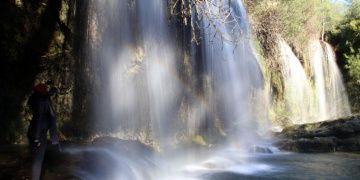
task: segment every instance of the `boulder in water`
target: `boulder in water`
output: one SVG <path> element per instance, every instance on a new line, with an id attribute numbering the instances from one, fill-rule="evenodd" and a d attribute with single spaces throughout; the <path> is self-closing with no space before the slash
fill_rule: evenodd
<path id="1" fill-rule="evenodd" d="M 272 154 L 273 153 L 271 149 L 269 147 L 259 146 L 256 145 L 251 148 L 251 152 L 258 153 Z"/>
<path id="2" fill-rule="evenodd" d="M 300 125 L 296 125 L 289 127 L 284 128 L 282 132 L 277 134 L 280 139 L 276 144 L 280 149 L 298 152 L 308 152 L 312 153 L 331 152 L 337 151 L 346 152 L 355 152 L 360 151 L 360 116 L 351 117 L 337 120 L 306 124 Z"/>

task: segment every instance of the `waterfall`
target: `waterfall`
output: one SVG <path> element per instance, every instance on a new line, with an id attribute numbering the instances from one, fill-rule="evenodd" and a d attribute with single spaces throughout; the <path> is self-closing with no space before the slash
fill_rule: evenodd
<path id="1" fill-rule="evenodd" d="M 311 67 L 313 72 L 313 76 L 315 89 L 315 96 L 318 107 L 319 112 L 318 121 L 331 119 L 335 119 L 351 115 L 350 108 L 346 91 L 344 87 L 342 77 L 339 69 L 336 63 L 335 53 L 332 48 L 328 43 L 319 41 L 313 41 L 311 47 L 313 51 L 313 55 L 311 59 Z"/>
<path id="2" fill-rule="evenodd" d="M 166 2 L 162 0 L 154 0 L 152 1 L 144 0 L 138 2 L 140 15 L 140 30 L 143 38 L 142 42 L 142 46 L 144 49 L 146 69 L 146 77 L 149 96 L 149 100 L 148 104 L 150 111 L 150 119 L 152 123 L 152 128 L 156 138 L 161 142 L 163 146 L 168 145 L 171 141 L 175 141 L 175 137 L 178 130 L 176 125 L 179 100 L 179 93 L 181 89 L 178 75 L 177 73 L 176 60 L 173 48 L 174 43 L 171 39 L 167 23 Z"/>
<path id="3" fill-rule="evenodd" d="M 192 49 L 203 54 L 201 59 L 194 60 L 193 64 L 201 64 L 203 69 L 199 83 L 203 84 L 203 94 L 197 96 L 196 91 L 183 80 L 181 73 L 180 59 L 175 54 L 176 42 L 168 20 L 167 1 L 159 0 L 118 1 L 114 0 L 94 1 L 89 2 L 88 39 L 88 54 L 93 63 L 95 84 L 94 108 L 96 112 L 95 128 L 102 133 L 112 133 L 121 138 L 147 141 L 163 148 L 175 145 L 179 139 L 184 133 L 191 137 L 200 134 L 206 136 L 210 144 L 221 137 L 231 137 L 232 141 L 244 140 L 254 143 L 251 137 L 255 136 L 257 129 L 257 120 L 266 118 L 267 111 L 263 108 L 263 77 L 260 65 L 252 43 L 250 27 L 244 6 L 241 1 L 234 1 L 230 4 L 224 1 L 201 2 L 197 14 L 203 17 L 200 23 L 204 26 L 200 28 L 201 36 L 201 48 Z M 191 94 L 192 102 L 183 101 L 185 94 Z"/>
<path id="4" fill-rule="evenodd" d="M 192 20 L 196 20 L 199 27 L 201 46 L 191 46 L 192 55 L 201 54 L 195 57 L 184 57 L 189 59 L 184 60 L 177 56 L 177 44 L 172 25 L 168 19 L 167 1 L 161 0 L 131 0 L 127 1 L 107 0 L 91 0 L 88 10 L 87 45 L 88 58 L 93 64 L 94 90 L 94 106 L 96 117 L 94 129 L 101 133 L 118 137 L 124 139 L 136 140 L 148 144 L 169 155 L 158 159 L 156 172 L 145 173 L 156 179 L 171 176 L 187 164 L 200 162 L 205 155 L 195 149 L 178 152 L 176 157 L 171 153 L 174 147 L 184 142 L 190 143 L 194 140 L 203 145 L 210 146 L 215 143 L 223 144 L 219 149 L 222 161 L 228 162 L 232 165 L 236 162 L 220 152 L 230 147 L 246 151 L 251 149 L 252 145 L 258 143 L 259 121 L 267 122 L 267 115 L 266 100 L 264 100 L 264 79 L 261 67 L 253 46 L 249 22 L 245 9 L 241 0 L 228 2 L 223 0 L 203 1 L 193 13 Z M 123 162 L 131 168 L 139 166 L 134 162 L 130 163 L 129 157 L 104 150 L 110 157 L 115 156 L 114 160 Z M 193 85 L 181 76 L 184 66 L 190 71 L 195 71 L 199 73 L 188 77 L 195 76 L 197 84 Z M 140 169 L 128 173 L 129 177 L 137 175 L 139 171 L 151 171 L 148 169 Z M 194 15 L 202 16 L 199 21 Z"/>
<path id="5" fill-rule="evenodd" d="M 336 62 L 335 54 L 332 48 L 328 43 L 319 41 L 312 41 L 309 47 L 310 53 L 310 70 L 312 74 L 311 78 L 307 76 L 303 67 L 299 60 L 285 41 L 280 38 L 278 45 L 279 45 L 281 70 L 284 86 L 284 102 L 286 103 L 287 117 L 292 124 L 302 124 L 334 119 L 345 117 L 351 115 L 347 94 L 342 81 L 342 77 Z"/>
<path id="6" fill-rule="evenodd" d="M 297 124 L 307 123 L 310 118 L 311 120 L 312 113 L 313 93 L 309 79 L 306 74 L 302 65 L 299 60 L 293 52 L 288 44 L 281 38 L 279 41 L 280 56 L 281 72 L 283 77 L 285 102 L 288 110 L 289 115 L 289 119 L 292 123 Z"/>
<path id="7" fill-rule="evenodd" d="M 128 139 L 137 139 L 143 141 L 155 140 L 164 146 L 174 138 L 177 132 L 179 94 L 182 88 L 180 85 L 174 52 L 174 43 L 169 33 L 169 28 L 167 24 L 167 11 L 166 2 L 162 0 L 119 1 L 115 0 L 97 1 L 90 1 L 90 15 L 89 31 L 95 31 L 90 33 L 89 38 L 94 38 L 94 42 L 90 41 L 90 47 L 89 52 L 94 65 L 95 72 L 99 78 L 95 84 L 98 91 L 95 95 L 95 106 L 97 117 L 96 128 L 106 133 L 117 133 L 120 137 Z"/>
<path id="8" fill-rule="evenodd" d="M 328 114 L 327 107 L 328 105 L 326 101 L 326 96 L 325 91 L 326 93 L 325 81 L 325 77 L 324 70 L 325 66 L 323 66 L 324 58 L 324 52 L 321 44 L 320 41 L 316 41 L 312 43 L 310 48 L 313 50 L 313 54 L 311 60 L 311 67 L 313 71 L 314 77 L 315 99 L 316 99 L 318 114 L 317 121 L 322 120 L 326 120 L 328 116 L 326 115 Z"/>
<path id="9" fill-rule="evenodd" d="M 254 47 L 247 13 L 241 0 L 228 1 L 222 0 L 198 1 L 195 10 L 191 10 L 193 24 L 197 25 L 200 42 L 200 46 L 190 45 L 191 54 L 185 54 L 185 48 L 180 50 L 174 25 L 169 20 L 167 0 L 90 0 L 88 9 L 87 38 L 86 46 L 88 57 L 93 66 L 88 70 L 93 72 L 95 122 L 94 131 L 128 140 L 133 140 L 147 144 L 162 152 L 159 156 L 149 160 L 147 155 L 131 157 L 109 149 L 91 150 L 110 157 L 116 164 L 113 169 L 122 169 L 128 179 L 169 179 L 175 177 L 179 179 L 199 179 L 195 177 L 183 177 L 184 173 L 178 173 L 191 164 L 197 164 L 195 171 L 210 172 L 214 170 L 219 171 L 239 171 L 239 162 L 245 164 L 246 156 L 253 145 L 259 143 L 260 124 L 266 124 L 268 109 L 268 100 L 266 95 L 265 80 L 260 61 Z M 332 50 L 326 45 L 325 52 L 321 45 L 315 44 L 315 52 L 312 61 L 314 88 L 301 64 L 284 40 L 279 40 L 281 70 L 285 87 L 285 97 L 291 120 L 295 123 L 302 123 L 321 120 L 331 117 L 346 115 L 350 111 L 342 107 L 347 101 L 345 96 L 340 74 L 337 68 Z M 194 147 L 194 142 L 203 146 L 211 147 L 215 144 L 220 145 L 206 153 Z M 259 168 L 255 165 L 250 172 L 256 172 Z M 114 173 L 116 178 L 122 175 Z M 188 80 L 195 77 L 196 81 Z M 190 149 L 184 149 L 190 145 Z"/>
<path id="10" fill-rule="evenodd" d="M 262 67 L 253 46 L 251 31 L 246 11 L 241 0 L 233 1 L 217 0 L 198 2 L 196 10 L 192 10 L 192 21 L 197 21 L 201 43 L 200 47 L 191 46 L 192 53 L 186 62 L 187 70 L 198 71 L 196 85 L 192 85 L 184 79 L 182 72 L 184 65 L 177 52 L 176 34 L 168 18 L 167 2 L 162 0 L 131 0 L 127 1 L 105 0 L 99 1 L 91 0 L 89 3 L 86 35 L 88 39 L 86 46 L 89 60 L 93 63 L 93 67 L 87 71 L 93 71 L 95 121 L 94 129 L 105 134 L 113 134 L 124 139 L 138 140 L 162 149 L 173 146 L 185 139 L 197 138 L 209 144 L 219 141 L 242 146 L 256 142 L 260 124 L 266 124 L 268 109 L 268 100 L 265 94 Z M 312 42 L 310 65 L 313 77 L 307 77 L 303 67 L 286 42 L 280 39 L 279 43 L 281 71 L 284 82 L 284 97 L 289 120 L 296 124 L 318 121 L 346 116 L 350 114 L 348 102 L 340 72 L 336 65 L 334 53 L 331 47 L 327 44 L 322 45 L 319 41 Z M 195 52 L 202 55 L 194 57 Z"/>
<path id="11" fill-rule="evenodd" d="M 214 114 L 217 114 L 223 121 L 223 125 L 231 139 L 240 143 L 247 141 L 254 143 L 254 139 L 256 130 L 257 115 L 265 112 L 255 112 L 254 108 L 261 105 L 256 103 L 255 99 L 260 97 L 256 93 L 257 88 L 261 89 L 263 85 L 263 78 L 261 69 L 259 63 L 252 45 L 250 28 L 248 20 L 246 16 L 246 12 L 241 1 L 233 1 L 229 4 L 223 1 L 215 1 L 208 3 L 204 2 L 201 10 L 203 18 L 202 24 L 203 28 L 203 44 L 202 49 L 203 49 L 207 75 L 211 77 L 210 87 L 212 87 L 210 95 L 210 104 L 212 104 Z"/>

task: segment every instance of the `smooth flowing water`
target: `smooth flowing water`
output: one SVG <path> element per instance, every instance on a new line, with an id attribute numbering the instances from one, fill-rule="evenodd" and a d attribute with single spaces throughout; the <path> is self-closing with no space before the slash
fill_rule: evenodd
<path id="1" fill-rule="evenodd" d="M 360 179 L 360 174 L 358 170 L 360 163 L 360 156 L 356 154 L 331 153 L 329 154 L 310 154 L 282 153 L 274 155 L 253 155 L 250 159 L 257 164 L 254 165 L 233 167 L 236 170 L 222 170 L 215 172 L 211 172 L 201 175 L 200 179 L 213 180 L 227 180 L 250 179 Z"/>
<path id="2" fill-rule="evenodd" d="M 279 40 L 280 58 L 280 64 L 282 65 L 281 69 L 283 78 L 285 99 L 287 107 L 289 110 L 289 119 L 295 124 L 300 124 L 308 122 L 312 115 L 313 93 L 312 88 L 310 82 L 300 61 L 293 52 L 288 44 L 282 39 Z"/>
<path id="3" fill-rule="evenodd" d="M 312 41 L 310 48 L 312 51 L 312 57 L 310 61 L 311 67 L 313 74 L 315 97 L 316 101 L 315 101 L 318 112 L 317 121 L 332 119 L 336 119 L 342 117 L 351 116 L 350 108 L 346 91 L 344 87 L 342 77 L 336 62 L 335 56 L 334 52 L 332 48 L 328 43 L 316 40 L 318 41 Z"/>
<path id="4" fill-rule="evenodd" d="M 213 111 L 223 122 L 223 127 L 230 138 L 229 140 L 239 144 L 243 143 L 247 144 L 256 142 L 255 137 L 256 137 L 257 123 L 260 117 L 266 117 L 260 115 L 268 113 L 265 111 L 256 111 L 255 107 L 263 107 L 265 100 L 260 103 L 259 99 L 265 97 L 261 95 L 264 81 L 261 69 L 254 50 L 252 46 L 252 42 L 250 28 L 248 20 L 246 16 L 246 12 L 241 1 L 232 1 L 231 5 L 225 1 L 216 1 L 212 3 L 204 3 L 200 12 L 203 17 L 202 25 L 203 25 L 203 48 L 207 76 L 211 77 L 210 86 L 211 87 L 208 94 Z"/>
<path id="5" fill-rule="evenodd" d="M 325 42 L 324 41 L 325 51 L 325 59 L 328 60 L 324 62 L 326 63 L 325 73 L 327 77 L 326 80 L 327 84 L 327 88 L 330 89 L 327 93 L 327 102 L 329 105 L 328 110 L 330 119 L 334 119 L 349 116 L 351 115 L 351 112 L 348 98 L 346 90 L 343 83 L 342 75 L 336 62 L 336 58 L 334 50 L 331 45 Z"/>
<path id="6" fill-rule="evenodd" d="M 319 41 L 311 41 L 310 50 L 310 67 L 307 71 L 313 72 L 311 76 L 306 75 L 305 69 L 288 44 L 284 40 L 280 38 L 279 43 L 281 72 L 282 74 L 284 86 L 284 99 L 288 113 L 288 119 L 294 124 L 300 124 L 316 122 L 350 116 L 351 114 L 347 94 L 343 83 L 342 76 L 336 62 L 335 54 L 332 48 L 328 43 Z"/>
<path id="7" fill-rule="evenodd" d="M 104 133 L 114 133 L 119 137 L 135 139 L 143 141 L 155 140 L 158 146 L 167 147 L 174 139 L 179 130 L 177 125 L 181 122 L 178 117 L 180 100 L 179 96 L 182 89 L 180 84 L 174 51 L 173 42 L 169 35 L 169 29 L 167 21 L 167 11 L 166 2 L 161 0 L 118 1 L 114 0 L 90 1 L 90 18 L 89 29 L 94 35 L 94 42 L 89 43 L 96 48 L 89 49 L 100 80 L 95 85 L 102 97 L 95 96 L 95 106 L 97 117 L 96 128 Z"/>
<path id="8" fill-rule="evenodd" d="M 253 145 L 263 143 L 259 135 L 267 129 L 268 99 L 265 92 L 262 69 L 252 43 L 251 30 L 244 6 L 241 0 L 232 1 L 216 0 L 199 2 L 193 15 L 200 17 L 196 22 L 200 36 L 200 46 L 192 46 L 191 52 L 200 56 L 190 57 L 191 61 L 182 58 L 176 38 L 175 24 L 170 22 L 167 0 L 91 0 L 88 7 L 87 44 L 88 59 L 93 63 L 94 104 L 95 116 L 94 130 L 100 134 L 108 135 L 149 145 L 160 152 L 152 153 L 138 145 L 120 150 L 103 146 L 69 150 L 70 153 L 88 153 L 89 160 L 95 158 L 96 163 L 85 163 L 84 168 L 75 169 L 75 174 L 82 179 L 211 179 L 217 179 L 228 172 L 232 175 L 259 177 L 268 173 L 277 172 L 277 165 L 270 163 L 272 157 L 276 159 L 276 155 L 261 160 L 261 155 L 251 152 Z M 307 109 L 296 112 L 301 103 L 299 99 L 307 99 L 308 84 L 299 62 L 293 54 L 289 53 L 290 49 L 284 42 L 279 44 L 283 54 L 284 76 L 286 80 L 288 102 L 292 110 L 293 116 L 302 115 Z M 193 85 L 184 76 L 188 72 L 198 72 Z M 306 118 L 302 116 L 295 121 L 304 122 Z M 193 148 L 194 143 L 202 145 L 202 148 Z M 97 163 L 104 166 L 104 171 L 99 170 Z M 294 100 L 296 92 L 303 95 Z M 297 85 L 295 81 L 302 82 Z"/>
<path id="9" fill-rule="evenodd" d="M 198 22 L 202 45 L 194 50 L 198 54 L 202 54 L 201 59 L 197 59 L 187 68 L 194 72 L 200 65 L 201 71 L 195 79 L 199 79 L 195 86 L 191 86 L 184 80 L 182 59 L 176 55 L 175 47 L 178 47 L 172 25 L 168 20 L 168 4 L 162 0 L 154 0 L 120 1 L 112 0 L 96 1 L 89 2 L 88 39 L 88 52 L 94 65 L 95 91 L 102 96 L 94 96 L 96 115 L 95 129 L 105 134 L 112 134 L 125 139 L 132 139 L 146 142 L 163 149 L 175 146 L 179 140 L 194 137 L 206 136 L 208 142 L 216 141 L 219 137 L 223 137 L 222 142 L 244 146 L 239 144 L 255 143 L 260 119 L 266 124 L 267 111 L 265 107 L 263 84 L 264 78 L 252 44 L 250 27 L 244 6 L 240 0 L 229 2 L 220 0 L 199 3 L 196 13 L 203 18 Z M 190 96 L 192 101 L 184 101 Z"/>
<path id="10" fill-rule="evenodd" d="M 103 134 L 114 136 L 123 139 L 141 141 L 163 152 L 149 162 L 156 164 L 156 170 L 142 161 L 143 153 L 136 156 L 124 156 L 120 153 L 102 148 L 92 148 L 85 150 L 97 154 L 101 154 L 113 160 L 114 165 L 109 167 L 110 179 L 118 179 L 122 174 L 124 179 L 172 179 L 176 178 L 185 179 L 178 171 L 190 165 L 209 159 L 209 166 L 231 166 L 235 165 L 237 161 L 245 161 L 246 155 L 233 162 L 216 156 L 227 148 L 233 148 L 245 154 L 251 145 L 259 143 L 258 137 L 259 129 L 259 120 L 263 120 L 262 125 L 266 124 L 266 119 L 267 112 L 263 86 L 264 80 L 260 65 L 253 47 L 249 22 L 242 1 L 229 1 L 218 0 L 201 2 L 198 6 L 195 13 L 202 17 L 198 22 L 201 42 L 201 46 L 192 48 L 198 54 L 202 54 L 200 59 L 193 59 L 193 66 L 187 67 L 191 71 L 195 71 L 200 66 L 196 87 L 202 87 L 197 89 L 184 80 L 180 57 L 176 56 L 177 49 L 176 35 L 171 24 L 168 20 L 168 3 L 163 0 L 141 0 L 133 1 L 101 0 L 91 0 L 89 4 L 88 28 L 87 34 L 88 38 L 87 49 L 90 59 L 93 64 L 95 93 L 102 96 L 94 96 L 96 120 L 94 129 Z M 212 153 L 204 153 L 198 149 L 184 148 L 180 144 L 195 142 L 209 148 L 214 143 L 221 143 L 223 147 L 214 149 Z M 78 171 L 78 175 L 86 179 L 97 179 L 102 177 L 91 172 Z M 185 101 L 190 96 L 192 101 Z"/>
<path id="11" fill-rule="evenodd" d="M 165 156 L 157 154 L 151 155 L 143 152 L 136 154 L 120 152 L 103 147 L 99 149 L 93 148 L 79 149 L 67 148 L 68 152 L 77 156 L 81 152 L 86 154 L 87 161 L 80 166 L 73 169 L 73 176 L 82 179 L 109 179 L 113 180 L 117 179 L 160 180 L 170 179 L 179 180 L 227 180 L 250 179 L 360 179 L 360 174 L 359 170 L 360 164 L 360 154 L 337 153 L 311 154 L 288 153 L 273 151 L 275 153 L 257 153 L 245 152 L 229 148 L 218 151 L 207 150 L 197 155 L 193 162 L 184 164 L 181 156 L 174 156 L 175 151 Z M 162 161 L 169 161 L 168 156 L 172 156 L 172 161 L 168 162 L 169 166 L 162 166 Z M 172 167 L 178 167 L 176 170 Z"/>

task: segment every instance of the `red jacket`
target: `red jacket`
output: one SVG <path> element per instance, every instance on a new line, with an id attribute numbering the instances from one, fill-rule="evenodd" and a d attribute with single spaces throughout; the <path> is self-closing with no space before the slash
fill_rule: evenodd
<path id="1" fill-rule="evenodd" d="M 34 94 L 35 93 L 41 95 L 48 95 L 48 85 L 41 83 L 33 87 Z"/>

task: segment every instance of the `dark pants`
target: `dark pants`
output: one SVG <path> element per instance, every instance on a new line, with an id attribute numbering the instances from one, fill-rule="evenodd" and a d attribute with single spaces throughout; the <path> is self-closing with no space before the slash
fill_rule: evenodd
<path id="1" fill-rule="evenodd" d="M 51 102 L 45 99 L 46 100 L 39 100 L 37 104 L 37 108 L 34 114 L 32 122 L 31 122 L 28 130 L 28 134 L 27 134 L 31 151 L 32 161 L 32 180 L 38 180 L 43 179 L 44 171 L 43 164 L 46 150 L 47 146 L 47 132 L 50 131 L 51 140 L 53 144 L 57 144 L 59 140 L 58 137 L 56 123 L 56 119 L 55 114 L 51 105 Z M 40 147 L 36 147 L 36 144 L 33 143 L 35 139 L 40 141 Z"/>
<path id="2" fill-rule="evenodd" d="M 41 145 L 39 146 L 41 147 L 35 147 L 37 146 L 33 143 L 30 144 L 31 148 L 32 164 L 32 172 L 31 179 L 34 180 L 39 180 L 44 178 L 44 171 L 43 164 L 46 150 L 47 146 L 47 141 L 46 136 L 43 136 L 40 140 Z"/>
<path id="3" fill-rule="evenodd" d="M 45 99 L 43 100 L 39 100 L 36 112 L 34 114 L 33 133 L 35 139 L 39 139 L 43 136 L 46 136 L 48 130 L 50 131 L 50 135 L 52 143 L 57 144 L 59 140 L 58 134 L 57 131 L 56 118 L 55 113 L 50 100 Z"/>

